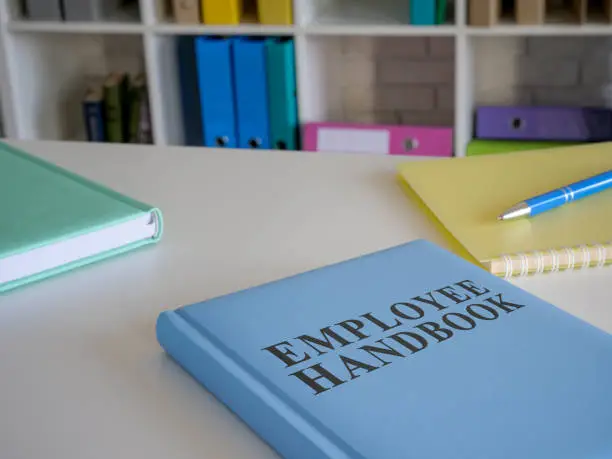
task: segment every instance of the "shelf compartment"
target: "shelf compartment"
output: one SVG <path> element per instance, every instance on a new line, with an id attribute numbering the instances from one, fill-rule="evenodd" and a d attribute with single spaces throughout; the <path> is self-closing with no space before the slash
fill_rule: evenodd
<path id="1" fill-rule="evenodd" d="M 505 106 L 599 107 L 612 107 L 612 73 L 608 65 L 611 42 L 611 37 L 601 36 L 586 37 L 471 37 L 474 57 L 473 77 L 473 108 L 484 105 Z"/>
<path id="2" fill-rule="evenodd" d="M 292 33 L 294 26 L 293 22 L 286 24 L 279 25 L 262 23 L 259 21 L 258 2 L 255 0 L 243 0 L 240 24 L 207 24 L 202 18 L 201 10 L 197 8 L 197 18 L 192 9 L 188 14 L 190 21 L 181 21 L 176 18 L 174 7 L 174 1 L 158 2 L 154 7 L 154 16 L 158 31 L 165 33 L 188 34 L 211 34 L 215 33 L 232 35 L 237 34 L 260 34 L 275 35 Z"/>
<path id="3" fill-rule="evenodd" d="M 92 84 L 102 84 L 104 79 L 110 72 L 119 71 L 134 75 L 144 72 L 144 49 L 142 37 L 130 35 L 85 35 L 76 40 L 72 34 L 32 34 L 17 34 L 13 41 L 13 51 L 18 58 L 13 60 L 13 75 L 19 76 L 14 81 L 15 92 L 19 94 L 19 103 L 16 109 L 20 138 L 47 140 L 86 140 L 85 127 L 82 108 L 82 101 L 87 87 Z"/>
<path id="4" fill-rule="evenodd" d="M 180 64 L 178 48 L 179 40 L 193 38 L 198 34 L 182 37 L 162 34 L 154 37 L 152 49 L 155 54 L 151 60 L 150 72 L 154 73 L 159 81 L 158 85 L 162 90 L 155 95 L 158 99 L 157 104 L 160 108 L 161 124 L 163 131 L 158 134 L 166 145 L 186 145 L 182 103 L 181 83 L 180 74 Z M 199 95 L 195 93 L 192 102 L 195 106 L 199 106 Z M 192 81 L 195 81 L 196 76 L 192 74 Z"/>
<path id="5" fill-rule="evenodd" d="M 446 32 L 450 32 L 454 23 L 454 2 L 449 2 L 446 18 L 442 24 L 424 27 L 411 25 L 409 0 L 312 0 L 302 6 L 305 18 L 302 23 L 310 33 L 328 33 L 339 32 L 344 29 L 349 34 L 363 34 L 363 27 L 367 33 L 371 32 L 383 34 L 407 34 L 411 31 L 418 34 L 423 33 L 433 34 Z M 406 33 L 402 29 L 410 29 Z M 443 29 L 443 31 L 436 31 L 436 29 Z"/>
<path id="6" fill-rule="evenodd" d="M 61 18 L 57 20 L 33 19 L 29 18 L 27 12 L 27 8 L 21 1 L 15 0 L 9 0 L 8 9 L 11 23 L 13 27 L 25 29 L 29 23 L 35 30 L 42 31 L 46 30 L 51 31 L 59 30 L 64 25 L 67 29 L 76 30 L 88 29 L 92 31 L 103 26 L 108 25 L 110 29 L 114 28 L 118 30 L 121 26 L 142 24 L 139 3 L 137 0 L 133 0 L 113 9 L 101 8 L 95 13 L 98 15 L 90 18 L 74 18 L 67 11 L 73 3 L 76 5 L 80 2 L 92 2 L 97 0 L 70 0 L 71 3 L 66 5 Z M 118 34 L 124 31 L 117 30 Z"/>
<path id="7" fill-rule="evenodd" d="M 379 37 L 339 36 L 335 37 L 310 37 L 304 45 L 299 83 L 301 95 L 301 122 L 325 122 L 441 126 L 453 127 L 454 121 L 455 46 L 453 37 Z"/>
<path id="8" fill-rule="evenodd" d="M 153 47 L 155 54 L 152 60 L 155 66 L 151 70 L 159 79 L 158 86 L 164 90 L 157 93 L 158 105 L 162 107 L 160 125 L 164 127 L 158 138 L 163 139 L 164 144 L 175 145 L 202 146 L 205 142 L 202 129 L 202 121 L 201 91 L 207 91 L 207 87 L 201 87 L 201 80 L 198 74 L 198 66 L 194 39 L 202 35 L 185 35 L 181 36 L 163 35 L 156 35 Z M 212 62 L 205 65 L 216 65 Z M 290 35 L 282 38 L 292 38 Z"/>
<path id="9" fill-rule="evenodd" d="M 474 29 L 476 34 L 490 29 L 496 32 L 508 34 L 515 27 L 520 34 L 524 30 L 534 34 L 558 33 L 581 34 L 596 33 L 612 26 L 612 1 L 608 0 L 528 0 L 503 0 L 500 5 L 499 17 L 493 17 L 490 26 L 470 26 L 470 29 Z M 522 1 L 529 6 L 529 11 L 519 17 L 519 3 Z M 472 3 L 476 4 L 476 0 L 470 0 L 470 8 Z M 483 4 L 475 7 L 486 8 Z M 485 0 L 491 2 L 500 0 Z"/>

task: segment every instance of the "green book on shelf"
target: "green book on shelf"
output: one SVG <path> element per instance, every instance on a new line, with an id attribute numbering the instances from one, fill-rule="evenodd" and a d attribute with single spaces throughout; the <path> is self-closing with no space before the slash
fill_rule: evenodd
<path id="1" fill-rule="evenodd" d="M 0 141 L 0 206 L 3 214 L 0 223 L 0 293 L 40 280 L 156 242 L 160 239 L 162 232 L 162 215 L 159 209 L 140 202 L 4 143 Z"/>
<path id="2" fill-rule="evenodd" d="M 580 142 L 538 141 L 524 141 L 502 140 L 488 140 L 476 139 L 469 142 L 466 153 L 467 156 L 471 156 L 512 152 L 523 151 L 536 150 L 575 145 L 580 144 Z"/>
<path id="3" fill-rule="evenodd" d="M 439 24 L 443 24 L 446 22 L 447 10 L 447 0 L 437 0 L 436 7 L 436 23 Z"/>
<path id="4" fill-rule="evenodd" d="M 147 97 L 146 86 L 146 78 L 144 74 L 139 74 L 131 83 L 129 93 L 129 137 L 128 139 L 129 143 L 140 143 L 140 131 L 142 114 L 144 102 L 144 98 Z"/>
<path id="5" fill-rule="evenodd" d="M 119 143 L 127 142 L 129 137 L 129 115 L 128 111 L 129 103 L 129 80 L 127 75 L 122 73 L 112 73 L 106 79 L 104 83 L 104 102 L 105 110 L 106 138 L 108 142 Z"/>

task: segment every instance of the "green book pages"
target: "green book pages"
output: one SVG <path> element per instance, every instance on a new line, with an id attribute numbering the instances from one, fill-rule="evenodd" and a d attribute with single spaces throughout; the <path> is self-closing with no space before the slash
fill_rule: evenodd
<path id="1" fill-rule="evenodd" d="M 480 139 L 469 142 L 466 153 L 467 156 L 472 156 L 489 154 L 504 153 L 520 151 L 536 150 L 575 145 L 580 144 L 580 142 L 566 142 L 544 141 L 517 141 L 495 140 L 481 140 Z"/>
<path id="2" fill-rule="evenodd" d="M 129 97 L 129 81 L 126 74 L 118 73 L 114 73 L 108 76 L 104 84 L 104 92 L 106 132 L 106 138 L 108 142 L 120 143 L 128 141 L 129 131 L 128 117 Z"/>
<path id="3" fill-rule="evenodd" d="M 15 148 L 0 142 L 0 204 L 3 214 L 0 224 L 0 293 L 158 241 L 162 233 L 162 215 L 160 210 L 121 194 Z"/>

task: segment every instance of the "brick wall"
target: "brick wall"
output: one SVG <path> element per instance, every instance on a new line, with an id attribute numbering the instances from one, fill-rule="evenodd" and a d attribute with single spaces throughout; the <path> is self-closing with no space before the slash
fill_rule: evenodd
<path id="1" fill-rule="evenodd" d="M 454 39 L 445 37 L 426 38 L 416 37 L 342 37 L 335 39 L 325 37 L 326 66 L 329 77 L 327 81 L 334 86 L 329 92 L 330 96 L 326 118 L 331 121 L 441 125 L 454 125 Z"/>
<path id="2" fill-rule="evenodd" d="M 444 125 L 454 125 L 454 39 L 450 37 L 340 37 L 336 38 L 324 37 L 319 44 L 320 50 L 325 54 L 324 61 L 328 91 L 325 119 L 331 121 Z M 612 106 L 612 39 L 604 37 L 474 37 L 474 104 L 504 104 L 598 106 Z"/>
<path id="3" fill-rule="evenodd" d="M 612 106 L 612 39 L 604 37 L 531 37 L 527 38 L 507 37 L 476 38 L 474 43 L 475 63 L 474 95 L 476 104 L 508 104 L 594 106 Z"/>

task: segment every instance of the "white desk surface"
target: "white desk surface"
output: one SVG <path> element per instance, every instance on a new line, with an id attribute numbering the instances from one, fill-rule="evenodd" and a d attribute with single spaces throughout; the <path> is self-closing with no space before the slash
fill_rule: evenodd
<path id="1" fill-rule="evenodd" d="M 445 245 L 426 218 L 415 210 L 395 182 L 395 165 L 406 158 L 254 151 L 206 151 L 201 149 L 28 142 L 11 143 L 162 209 L 165 220 L 165 234 L 160 244 L 0 296 L 0 458 L 13 459 L 204 459 L 274 458 L 278 456 L 236 417 L 164 355 L 155 338 L 154 324 L 159 312 L 420 238 Z M 612 268 L 567 274 L 563 273 L 518 280 L 516 284 L 612 333 Z"/>

